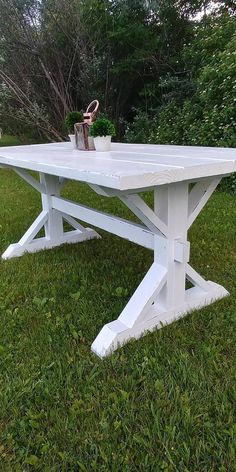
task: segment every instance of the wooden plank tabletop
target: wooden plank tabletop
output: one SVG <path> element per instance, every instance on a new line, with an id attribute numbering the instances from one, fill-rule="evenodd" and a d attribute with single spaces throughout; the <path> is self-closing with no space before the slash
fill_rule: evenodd
<path id="1" fill-rule="evenodd" d="M 108 187 L 122 190 L 137 189 L 187 180 L 192 180 L 204 177 L 229 174 L 236 171 L 236 149 L 230 148 L 199 147 L 191 146 L 159 145 L 134 144 L 112 143 L 112 150 L 108 152 L 82 151 L 73 150 L 70 143 L 52 143 L 46 144 L 6 147 L 0 148 L 0 164 L 12 167 L 17 167 L 42 172 L 88 183 L 102 185 Z"/>

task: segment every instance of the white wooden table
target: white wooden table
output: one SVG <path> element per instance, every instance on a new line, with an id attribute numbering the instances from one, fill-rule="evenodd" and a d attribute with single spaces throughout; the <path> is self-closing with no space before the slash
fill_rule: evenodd
<path id="1" fill-rule="evenodd" d="M 236 171 L 236 149 L 152 145 L 142 145 L 113 143 L 111 152 L 100 153 L 72 150 L 70 142 L 50 144 L 0 148 L 0 166 L 10 168 L 41 193 L 42 203 L 42 211 L 17 244 L 11 244 L 1 257 L 6 259 L 68 243 L 76 243 L 99 236 L 95 230 L 83 227 L 77 219 L 129 240 L 154 251 L 154 261 L 144 278 L 118 318 L 104 326 L 93 343 L 92 350 L 102 358 L 132 338 L 138 338 L 146 332 L 171 322 L 191 311 L 209 304 L 229 294 L 225 288 L 213 282 L 204 280 L 189 264 L 190 245 L 187 239 L 187 232 L 217 186 L 223 176 Z M 137 224 L 87 207 L 60 197 L 60 190 L 65 178 L 85 182 L 99 195 L 118 198 L 138 217 L 142 224 Z M 143 191 L 154 191 L 154 209 L 150 208 L 138 194 Z M 73 231 L 63 232 L 63 219 L 73 227 Z M 32 176 L 28 170 L 39 171 L 39 181 Z M 45 237 L 37 238 L 37 233 L 44 227 Z M 186 290 L 186 279 L 191 282 L 192 287 Z"/>

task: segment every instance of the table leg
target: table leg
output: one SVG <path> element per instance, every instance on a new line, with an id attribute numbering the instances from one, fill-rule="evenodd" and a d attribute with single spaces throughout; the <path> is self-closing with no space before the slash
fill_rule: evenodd
<path id="1" fill-rule="evenodd" d="M 154 233 L 154 262 L 137 289 L 118 318 L 118 319 L 105 325 L 92 344 L 92 349 L 98 356 L 103 357 L 109 354 L 132 338 L 136 339 L 145 334 L 146 332 L 170 323 L 192 311 L 200 308 L 228 295 L 227 291 L 220 285 L 203 279 L 189 264 L 189 251 L 190 245 L 187 239 L 188 228 L 194 219 L 193 214 L 197 215 L 211 194 L 217 184 L 213 180 L 205 182 L 205 186 L 198 182 L 190 193 L 187 182 L 182 182 L 156 188 L 154 196 L 154 212 L 167 228 L 166 236 L 161 236 L 159 232 Z M 192 283 L 192 287 L 186 290 L 186 279 Z"/>
<path id="2" fill-rule="evenodd" d="M 60 181 L 59 177 L 45 174 L 40 174 L 40 183 L 35 181 L 30 175 L 27 175 L 21 171 L 22 177 L 40 191 L 42 200 L 42 211 L 18 243 L 10 245 L 2 255 L 3 260 L 21 256 L 26 252 L 33 253 L 41 250 L 48 249 L 65 244 L 78 243 L 90 239 L 100 237 L 96 231 L 92 229 L 83 227 L 80 223 L 70 216 L 52 208 L 52 196 L 60 196 Z M 65 232 L 63 226 L 63 220 L 67 221 L 74 230 Z M 43 228 L 45 233 L 45 237 L 36 237 L 39 232 Z"/>

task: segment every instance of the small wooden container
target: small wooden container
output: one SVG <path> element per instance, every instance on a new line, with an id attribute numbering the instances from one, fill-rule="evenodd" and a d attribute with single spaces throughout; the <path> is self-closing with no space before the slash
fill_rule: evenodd
<path id="1" fill-rule="evenodd" d="M 87 150 L 85 151 L 94 150 L 94 148 L 95 150 L 93 137 L 89 136 L 89 128 L 93 123 L 96 119 L 97 114 L 99 106 L 99 104 L 98 100 L 95 100 L 91 102 L 87 108 L 86 112 L 84 114 L 84 122 L 80 123 L 76 123 L 74 127 L 75 131 L 75 138 L 76 148 L 80 150 Z"/>
<path id="2" fill-rule="evenodd" d="M 75 124 L 75 136 L 76 148 L 80 150 L 87 150 L 85 151 L 93 150 L 95 149 L 94 145 L 94 141 L 92 137 L 89 136 L 89 126 L 88 124 L 83 122 L 84 123 L 79 123 Z"/>

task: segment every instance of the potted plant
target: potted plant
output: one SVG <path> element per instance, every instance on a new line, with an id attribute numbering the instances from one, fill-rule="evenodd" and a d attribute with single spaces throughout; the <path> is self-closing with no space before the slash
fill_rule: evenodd
<path id="1" fill-rule="evenodd" d="M 94 139 L 94 143 L 96 151 L 109 151 L 111 148 L 111 137 L 115 135 L 115 128 L 112 122 L 109 120 L 105 118 L 98 118 L 93 124 L 90 129 L 90 133 L 91 135 Z"/>
<path id="2" fill-rule="evenodd" d="M 73 146 L 73 148 L 76 148 L 74 126 L 76 123 L 80 123 L 84 121 L 83 113 L 78 111 L 72 111 L 67 114 L 65 120 L 65 125 L 68 131 L 68 135 Z"/>

